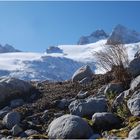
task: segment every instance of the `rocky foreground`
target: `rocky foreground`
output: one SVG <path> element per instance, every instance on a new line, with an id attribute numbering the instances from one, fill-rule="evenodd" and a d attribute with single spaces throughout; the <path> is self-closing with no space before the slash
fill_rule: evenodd
<path id="1" fill-rule="evenodd" d="M 0 108 L 1 106 L 0 115 L 0 138 L 5 138 L 9 139 L 14 138 L 47 139 L 79 139 L 77 138 L 86 139 L 101 139 L 99 138 L 114 139 L 126 138 L 133 139 L 140 139 L 140 69 L 139 64 L 140 60 L 140 55 L 138 54 L 135 59 L 131 62 L 129 67 L 132 74 L 134 78 L 132 79 L 128 88 L 126 88 L 120 83 L 113 82 L 113 77 L 112 73 L 108 73 L 104 75 L 94 75 L 88 66 L 83 67 L 76 71 L 73 75 L 72 79 L 68 81 L 60 82 L 51 82 L 47 81 L 39 82 L 27 82 L 14 78 L 4 77 L 0 78 Z"/>

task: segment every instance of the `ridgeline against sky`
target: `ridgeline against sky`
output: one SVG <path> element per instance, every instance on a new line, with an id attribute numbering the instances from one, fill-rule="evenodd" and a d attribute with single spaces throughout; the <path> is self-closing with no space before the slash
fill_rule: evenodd
<path id="1" fill-rule="evenodd" d="M 44 51 L 48 46 L 53 45 L 72 44 L 76 44 L 78 40 L 81 35 L 87 35 L 91 33 L 97 29 L 103 29 L 107 32 L 110 33 L 113 27 L 118 23 L 139 31 L 140 31 L 139 25 L 140 25 L 139 15 L 140 11 L 140 2 L 96 2 L 98 1 L 82 2 L 66 2 L 68 1 L 60 2 L 32 2 L 25 1 L 21 2 L 0 2 L 0 43 L 5 44 L 7 43 L 12 45 L 16 48 L 20 50 L 27 51 Z"/>

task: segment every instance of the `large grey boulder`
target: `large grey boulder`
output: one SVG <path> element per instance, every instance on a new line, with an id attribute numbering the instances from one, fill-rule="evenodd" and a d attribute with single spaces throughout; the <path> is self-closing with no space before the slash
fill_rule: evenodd
<path id="1" fill-rule="evenodd" d="M 73 82 L 78 82 L 79 80 L 79 82 L 84 79 L 85 79 L 85 78 L 89 80 L 87 81 L 90 81 L 93 75 L 93 73 L 89 66 L 87 65 L 85 66 L 84 66 L 80 68 L 73 74 L 72 79 Z M 83 82 L 82 81 L 82 83 L 83 83 Z"/>
<path id="2" fill-rule="evenodd" d="M 86 139 L 90 138 L 93 134 L 93 133 L 92 129 L 91 129 L 86 121 L 79 117 L 74 115 L 64 115 L 52 121 L 48 128 L 48 137 L 51 139 L 77 139 L 81 138 L 80 139 L 84 138 Z"/>
<path id="3" fill-rule="evenodd" d="M 19 79 L 7 77 L 3 77 L 1 78 L 0 79 L 0 98 L 1 96 L 0 100 L 0 104 L 5 102 L 5 101 L 7 102 L 10 98 L 10 100 L 16 98 L 20 97 L 21 98 L 23 96 L 28 96 L 30 91 L 32 88 L 31 84 L 29 84 L 29 83 Z"/>
<path id="4" fill-rule="evenodd" d="M 120 125 L 121 123 L 121 122 L 118 116 L 117 116 L 112 113 L 106 112 L 102 112 L 100 113 L 96 113 L 92 116 L 92 120 L 95 127 L 99 129 L 106 130 L 108 130 L 116 127 Z"/>
<path id="5" fill-rule="evenodd" d="M 140 124 L 137 126 L 129 132 L 128 139 L 140 139 Z"/>
<path id="6" fill-rule="evenodd" d="M 99 112 L 106 112 L 107 110 L 107 102 L 105 98 L 95 97 L 93 98 L 92 96 L 91 98 L 85 99 L 86 100 L 82 99 L 76 100 L 72 102 L 69 106 L 69 109 L 71 114 L 81 116 L 81 117 L 86 116 L 92 116 L 94 113 Z"/>
<path id="7" fill-rule="evenodd" d="M 124 87 L 123 87 L 122 83 L 109 83 L 106 87 L 104 91 L 104 93 L 105 95 L 112 92 L 113 93 L 114 93 L 118 94 L 124 91 Z"/>
<path id="8" fill-rule="evenodd" d="M 19 113 L 17 112 L 9 112 L 3 119 L 3 124 L 9 129 L 10 129 L 15 125 L 20 123 L 21 118 Z"/>
<path id="9" fill-rule="evenodd" d="M 134 93 L 131 97 L 127 102 L 127 105 L 132 115 L 137 116 L 139 116 L 140 114 L 140 91 L 138 91 L 134 92 Z"/>
<path id="10" fill-rule="evenodd" d="M 134 79 L 131 81 L 130 85 L 130 89 L 133 90 L 139 86 L 140 84 L 140 75 L 138 76 Z"/>
<path id="11" fill-rule="evenodd" d="M 130 63 L 129 66 L 129 70 L 132 76 L 135 77 L 139 75 L 140 75 L 140 57 L 138 57 L 134 58 Z"/>

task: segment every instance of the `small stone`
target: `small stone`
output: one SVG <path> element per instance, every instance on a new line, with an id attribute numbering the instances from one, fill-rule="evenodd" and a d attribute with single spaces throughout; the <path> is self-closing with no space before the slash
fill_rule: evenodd
<path id="1" fill-rule="evenodd" d="M 32 135 L 37 134 L 39 133 L 35 130 L 31 129 L 24 131 L 27 136 L 31 136 Z"/>

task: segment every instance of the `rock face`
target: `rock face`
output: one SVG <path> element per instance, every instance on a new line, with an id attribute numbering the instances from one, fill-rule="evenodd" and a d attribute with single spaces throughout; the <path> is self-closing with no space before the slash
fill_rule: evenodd
<path id="1" fill-rule="evenodd" d="M 111 45 L 116 44 L 124 44 L 135 43 L 140 41 L 140 33 L 139 33 L 134 30 L 130 30 L 125 27 L 124 26 L 119 24 L 119 25 L 116 26 L 113 30 L 110 36 L 107 41 L 107 44 Z"/>
<path id="2" fill-rule="evenodd" d="M 88 78 L 91 82 L 92 75 L 93 77 L 93 72 L 92 71 L 88 65 L 87 65 L 85 66 L 84 66 L 80 68 L 73 74 L 72 79 L 73 82 L 78 82 L 79 80 L 79 82 L 85 78 Z"/>
<path id="3" fill-rule="evenodd" d="M 124 90 L 124 88 L 122 84 L 120 83 L 111 83 L 107 85 L 104 91 L 104 94 L 111 93 L 109 92 L 118 93 L 116 94 L 123 92 Z"/>
<path id="4" fill-rule="evenodd" d="M 3 119 L 3 124 L 9 129 L 11 129 L 14 125 L 19 124 L 20 120 L 20 114 L 17 112 L 9 112 Z"/>
<path id="5" fill-rule="evenodd" d="M 28 96 L 30 91 L 32 88 L 31 84 L 29 84 L 29 83 L 22 80 L 21 80 L 14 78 L 4 77 L 6 78 L 0 78 L 0 98 L 1 96 L 0 100 L 0 104 L 4 102 L 6 101 L 4 100 L 9 101 L 7 100 L 17 98 L 23 96 Z"/>
<path id="6" fill-rule="evenodd" d="M 137 116 L 139 116 L 140 114 L 140 92 L 138 91 L 134 92 L 134 93 L 131 98 L 127 101 L 127 105 L 132 115 Z"/>
<path id="7" fill-rule="evenodd" d="M 81 116 L 81 117 L 86 116 L 92 116 L 94 113 L 99 112 L 106 112 L 107 110 L 107 103 L 105 98 L 98 98 L 94 97 L 96 98 L 91 98 L 83 100 L 82 99 L 80 100 L 76 100 L 72 102 L 69 106 L 69 111 L 70 109 L 71 114 Z"/>
<path id="8" fill-rule="evenodd" d="M 140 123 L 139 125 L 130 131 L 128 137 L 130 139 L 140 139 Z"/>
<path id="9" fill-rule="evenodd" d="M 73 139 L 86 138 L 84 139 L 91 137 L 93 133 L 91 128 L 88 125 L 86 121 L 81 118 L 77 116 L 71 115 L 64 115 L 60 117 L 51 122 L 50 126 L 49 124 L 48 133 L 48 137 L 51 139 Z"/>
<path id="10" fill-rule="evenodd" d="M 129 70 L 132 76 L 135 77 L 139 75 L 140 75 L 140 57 L 138 57 L 134 59 L 130 62 L 129 66 Z"/>
<path id="11" fill-rule="evenodd" d="M 118 117 L 115 115 L 111 113 L 107 112 L 103 112 L 101 113 L 96 113 L 92 116 L 92 120 L 94 124 L 95 127 L 99 129 L 106 130 L 107 130 L 117 127 L 119 124 L 120 126 L 121 121 L 120 121 L 119 117 Z"/>
<path id="12" fill-rule="evenodd" d="M 106 39 L 108 36 L 105 32 L 104 30 L 100 29 L 99 29 L 95 31 L 90 35 L 88 36 L 84 36 L 80 37 L 80 38 L 77 44 L 80 45 L 82 45 L 96 42 L 102 39 Z"/>
<path id="13" fill-rule="evenodd" d="M 51 53 L 64 53 L 62 52 L 64 51 L 59 48 L 54 46 L 50 46 L 50 47 L 46 49 L 46 53 L 50 54 Z"/>

